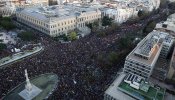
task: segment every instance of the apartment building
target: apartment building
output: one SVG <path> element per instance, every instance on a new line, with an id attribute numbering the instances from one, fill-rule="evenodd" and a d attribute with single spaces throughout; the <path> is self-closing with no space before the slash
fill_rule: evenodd
<path id="1" fill-rule="evenodd" d="M 171 58 L 168 74 L 167 72 L 167 77 L 168 79 L 172 79 L 174 77 L 175 79 L 175 47 Z"/>
<path id="2" fill-rule="evenodd" d="M 105 8 L 101 10 L 102 12 L 102 17 L 107 16 L 110 18 L 114 19 L 115 22 L 120 24 L 127 21 L 129 18 L 132 18 L 137 16 L 138 11 L 135 10 L 137 9 L 131 8 L 118 8 L 114 9 L 110 8 Z"/>
<path id="3" fill-rule="evenodd" d="M 101 9 L 102 13 L 102 16 L 107 16 L 111 18 L 113 18 L 116 23 L 120 24 L 127 21 L 128 19 L 132 18 L 136 18 L 138 14 L 138 11 L 143 10 L 150 12 L 154 10 L 154 9 L 158 9 L 160 4 L 160 0 L 126 0 L 128 1 L 124 0 L 125 1 L 121 0 L 115 0 L 111 3 L 107 3 L 104 5 L 108 6 Z"/>
<path id="4" fill-rule="evenodd" d="M 86 27 L 86 23 L 91 23 L 97 20 L 101 19 L 101 12 L 97 9 L 89 8 L 81 6 L 76 6 L 72 4 L 68 4 L 70 5 L 59 5 L 46 7 L 40 7 L 26 8 L 22 10 L 16 12 L 16 16 L 18 21 L 24 24 L 44 33 L 53 37 L 69 33 L 69 31 L 76 29 L 81 29 Z"/>
<path id="5" fill-rule="evenodd" d="M 167 33 L 159 31 L 155 31 L 154 29 L 154 31 L 150 33 L 139 43 L 138 44 L 135 48 L 126 58 L 124 66 L 124 72 L 134 74 L 142 77 L 147 79 L 148 78 L 149 78 L 152 73 L 153 69 L 154 68 L 157 61 L 160 55 L 167 55 L 167 53 L 170 49 L 173 44 L 173 37 L 171 36 Z"/>

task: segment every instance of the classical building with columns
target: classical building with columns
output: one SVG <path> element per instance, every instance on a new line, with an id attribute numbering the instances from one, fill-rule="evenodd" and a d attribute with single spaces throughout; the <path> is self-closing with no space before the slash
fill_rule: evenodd
<path id="1" fill-rule="evenodd" d="M 44 33 L 53 37 L 69 33 L 69 31 L 76 29 L 81 29 L 79 30 L 86 28 L 86 23 L 91 23 L 97 20 L 101 19 L 101 12 L 97 9 L 89 8 L 81 6 L 77 6 L 70 4 L 66 5 L 61 5 L 40 7 L 26 8 L 22 10 L 16 12 L 16 16 L 18 21 L 24 24 Z"/>

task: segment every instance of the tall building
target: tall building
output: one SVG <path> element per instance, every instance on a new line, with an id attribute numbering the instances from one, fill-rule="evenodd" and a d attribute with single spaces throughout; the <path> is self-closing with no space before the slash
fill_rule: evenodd
<path id="1" fill-rule="evenodd" d="M 160 55 L 161 58 L 161 54 L 163 56 L 167 56 L 168 53 L 170 49 L 173 44 L 173 40 L 172 36 L 171 36 L 167 33 L 159 31 L 154 31 L 150 33 L 135 47 L 135 48 L 126 58 L 124 66 L 124 72 L 137 75 L 147 79 L 151 76 L 153 69 L 154 68 L 157 61 Z"/>
<path id="2" fill-rule="evenodd" d="M 169 69 L 167 76 L 168 79 L 172 79 L 174 75 L 175 78 L 175 47 L 171 58 Z"/>
<path id="3" fill-rule="evenodd" d="M 27 8 L 16 12 L 16 16 L 18 21 L 24 24 L 44 33 L 53 37 L 69 33 L 69 31 L 76 29 L 76 28 L 81 30 L 82 29 L 87 28 L 86 25 L 87 23 L 91 23 L 97 20 L 101 19 L 101 12 L 97 9 L 89 8 L 81 6 L 67 5 L 58 5 L 56 6 L 43 7 L 39 7 Z"/>

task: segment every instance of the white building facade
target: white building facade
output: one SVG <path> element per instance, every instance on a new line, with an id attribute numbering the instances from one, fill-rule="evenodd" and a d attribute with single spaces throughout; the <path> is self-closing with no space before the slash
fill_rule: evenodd
<path id="1" fill-rule="evenodd" d="M 0 15 L 5 16 L 9 16 L 15 13 L 16 9 L 15 5 L 13 4 L 15 3 L 9 2 L 0 2 L 1 3 L 0 6 Z"/>
<path id="2" fill-rule="evenodd" d="M 130 18 L 133 18 L 137 16 L 138 11 L 137 11 L 133 8 L 124 8 L 126 9 L 122 8 L 118 8 L 116 9 L 107 9 L 103 11 L 102 12 L 102 16 L 105 17 L 103 16 L 108 16 L 110 18 L 114 19 L 114 23 L 115 22 L 120 24 L 126 21 Z"/>
<path id="3" fill-rule="evenodd" d="M 150 33 L 136 46 L 136 47 L 126 58 L 124 66 L 124 72 L 134 74 L 142 77 L 146 79 L 150 77 L 157 61 L 160 55 L 164 56 L 167 55 L 170 49 L 173 44 L 173 37 L 171 36 L 167 33 L 159 31 L 154 31 Z"/>
<path id="4" fill-rule="evenodd" d="M 56 6 L 45 7 L 33 8 L 27 8 L 23 10 L 16 13 L 17 20 L 22 23 L 35 29 L 53 37 L 69 33 L 69 31 L 76 29 L 81 29 L 85 27 L 87 23 L 91 23 L 97 20 L 101 19 L 101 13 L 99 10 L 95 9 L 79 7 L 77 7 L 73 5 L 69 5 L 65 6 L 58 5 Z"/>

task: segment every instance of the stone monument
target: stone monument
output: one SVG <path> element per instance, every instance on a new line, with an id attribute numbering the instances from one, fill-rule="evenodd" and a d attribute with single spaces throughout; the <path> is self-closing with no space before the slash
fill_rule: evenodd
<path id="1" fill-rule="evenodd" d="M 18 93 L 23 99 L 27 100 L 31 100 L 35 97 L 41 92 L 43 91 L 34 85 L 32 84 L 31 84 L 29 79 L 28 76 L 27 69 L 25 69 L 25 73 L 26 81 L 25 89 L 19 93 Z"/>

